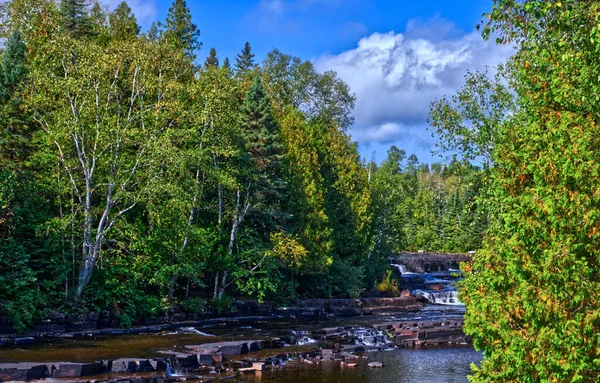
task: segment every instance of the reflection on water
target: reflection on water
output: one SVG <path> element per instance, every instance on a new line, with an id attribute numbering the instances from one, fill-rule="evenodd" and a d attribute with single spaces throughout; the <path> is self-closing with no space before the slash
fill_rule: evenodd
<path id="1" fill-rule="evenodd" d="M 443 383 L 468 382 L 466 377 L 470 371 L 470 363 L 480 363 L 482 355 L 471 348 L 457 348 L 401 349 L 386 352 L 368 353 L 368 360 L 361 360 L 356 368 L 344 367 L 338 362 L 323 362 L 317 365 L 288 366 L 268 371 L 255 375 L 247 375 L 232 380 L 239 382 L 261 382 L 284 383 L 300 382 L 309 383 L 431 383 Z M 372 361 L 379 361 L 384 364 L 384 368 L 368 368 L 367 363 Z"/>

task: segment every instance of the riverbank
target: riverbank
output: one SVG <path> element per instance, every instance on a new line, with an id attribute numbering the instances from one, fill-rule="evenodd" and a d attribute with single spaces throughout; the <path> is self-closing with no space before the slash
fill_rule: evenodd
<path id="1" fill-rule="evenodd" d="M 458 308 L 429 306 L 417 312 L 401 312 L 370 315 L 284 319 L 240 318 L 208 322 L 194 327 L 172 328 L 153 333 L 147 332 L 124 334 L 82 333 L 38 338 L 34 344 L 6 346 L 0 349 L 0 380 L 79 379 L 105 381 L 118 377 L 126 380 L 143 373 L 143 379 L 174 378 L 168 369 L 188 377 L 201 376 L 207 378 L 238 376 L 241 368 L 251 368 L 253 363 L 264 363 L 265 369 L 300 363 L 320 363 L 324 361 L 347 362 L 348 358 L 357 359 L 370 354 L 369 351 L 388 350 L 397 347 L 427 347 L 435 345 L 463 345 L 468 342 L 460 328 L 462 313 Z M 407 335 L 412 330 L 413 338 Z M 105 376 L 93 378 L 100 374 Z"/>

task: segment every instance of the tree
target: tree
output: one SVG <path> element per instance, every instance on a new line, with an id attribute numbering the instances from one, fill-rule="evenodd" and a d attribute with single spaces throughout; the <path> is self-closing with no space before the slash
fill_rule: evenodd
<path id="1" fill-rule="evenodd" d="M 139 34 L 140 28 L 132 11 L 125 1 L 122 1 L 109 16 L 110 31 L 112 38 L 119 40 L 123 40 L 135 37 Z"/>
<path id="2" fill-rule="evenodd" d="M 29 131 L 25 116 L 21 111 L 22 98 L 18 92 L 24 81 L 27 73 L 25 66 L 26 54 L 26 47 L 21 34 L 18 29 L 7 39 L 4 53 L 3 51 L 0 72 L 0 114 L 2 122 L 0 124 L 1 128 L 0 133 L 0 165 L 8 167 L 14 167 L 19 162 L 24 160 L 24 153 L 29 145 L 29 139 L 28 135 Z"/>
<path id="3" fill-rule="evenodd" d="M 211 47 L 209 55 L 205 61 L 204 66 L 205 68 L 212 67 L 218 67 L 219 65 L 219 61 L 217 55 L 216 49 Z"/>
<path id="4" fill-rule="evenodd" d="M 251 47 L 249 42 L 246 42 L 243 49 L 240 54 L 236 56 L 235 70 L 238 77 L 243 77 L 255 67 L 254 56 L 255 56 L 251 51 Z"/>
<path id="5" fill-rule="evenodd" d="M 494 220 L 483 249 L 463 268 L 466 277 L 461 286 L 461 299 L 466 303 L 465 330 L 485 356 L 481 366 L 475 369 L 470 381 L 519 382 L 573 382 L 596 381 L 600 378 L 599 327 L 598 316 L 600 311 L 598 261 L 600 203 L 596 176 L 600 171 L 598 123 L 600 80 L 597 75 L 600 68 L 597 51 L 600 32 L 596 26 L 599 20 L 598 2 L 566 1 L 531 1 L 497 0 L 483 29 L 484 37 L 498 36 L 498 43 L 512 42 L 518 49 L 510 63 L 519 110 L 519 118 L 503 128 L 504 139 L 494 148 L 494 166 L 491 170 L 490 204 Z"/>
<path id="6" fill-rule="evenodd" d="M 223 62 L 222 67 L 227 69 L 230 70 L 231 70 L 231 66 L 228 58 L 227 56 Z"/>
<path id="7" fill-rule="evenodd" d="M 488 73 L 472 72 L 468 71 L 465 77 L 465 83 L 459 92 L 454 95 L 449 99 L 445 97 L 438 101 L 431 103 L 428 121 L 433 134 L 437 139 L 436 145 L 440 154 L 446 152 L 458 153 L 467 160 L 481 159 L 488 164 L 492 163 L 494 149 L 501 137 L 504 130 L 503 125 L 511 125 L 511 119 L 516 117 L 518 111 L 514 96 L 508 86 L 508 71 L 500 66 L 493 79 L 489 78 Z"/>
<path id="8" fill-rule="evenodd" d="M 59 10 L 62 20 L 62 26 L 66 32 L 77 38 L 89 35 L 91 28 L 91 24 L 88 15 L 87 3 L 83 0 L 61 0 Z"/>
<path id="9" fill-rule="evenodd" d="M 152 179 L 152 169 L 146 169 L 152 148 L 171 121 L 163 114 L 172 107 L 171 98 L 177 88 L 172 82 L 175 77 L 174 67 L 177 56 L 169 56 L 160 51 L 160 47 L 136 40 L 106 47 L 99 46 L 90 41 L 82 42 L 65 37 L 47 44 L 46 52 L 53 60 L 41 62 L 32 69 L 32 81 L 29 97 L 37 126 L 44 131 L 45 150 L 59 159 L 62 174 L 70 182 L 63 198 L 71 197 L 76 208 L 70 218 L 78 225 L 81 243 L 81 261 L 75 298 L 79 298 L 90 281 L 107 235 L 124 221 L 126 214 L 136 206 L 147 181 Z"/>
<path id="10" fill-rule="evenodd" d="M 185 0 L 175 0 L 170 7 L 167 15 L 165 37 L 170 44 L 177 49 L 183 50 L 187 57 L 193 61 L 196 57 L 195 51 L 200 49 L 202 44 L 199 40 L 200 31 L 192 21 L 190 11 Z"/>
<path id="11" fill-rule="evenodd" d="M 344 130 L 353 124 L 353 119 L 352 113 L 355 102 L 355 96 L 351 93 L 347 84 L 337 77 L 336 72 L 328 71 L 322 74 L 318 73 L 311 62 L 307 61 L 303 62 L 300 58 L 285 54 L 275 49 L 269 53 L 262 66 L 262 76 L 269 94 L 275 105 L 276 113 L 286 106 L 290 105 L 300 110 L 310 119 L 321 120 L 331 125 L 335 125 Z"/>

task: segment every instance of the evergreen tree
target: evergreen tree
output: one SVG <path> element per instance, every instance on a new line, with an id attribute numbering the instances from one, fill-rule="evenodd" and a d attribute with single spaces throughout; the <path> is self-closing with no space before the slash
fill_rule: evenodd
<path id="1" fill-rule="evenodd" d="M 244 75 L 253 69 L 255 65 L 254 60 L 254 55 L 251 51 L 251 47 L 249 42 L 246 42 L 243 49 L 240 54 L 236 55 L 236 61 L 235 68 L 237 76 L 242 76 Z"/>
<path id="2" fill-rule="evenodd" d="M 282 149 L 279 136 L 278 125 L 273 115 L 269 99 L 262 84 L 262 81 L 257 76 L 254 80 L 247 92 L 241 108 L 241 125 L 246 139 L 247 149 L 257 170 L 261 173 L 266 174 L 275 174 L 281 166 L 281 153 Z"/>
<path id="3" fill-rule="evenodd" d="M 95 2 L 90 12 L 91 34 L 99 40 L 107 44 L 110 39 L 109 29 L 107 21 L 107 14 L 99 2 Z"/>
<path id="4" fill-rule="evenodd" d="M 0 124 L 1 128 L 0 133 L 0 165 L 14 167 L 22 158 L 22 153 L 29 144 L 29 140 L 26 137 L 27 126 L 24 120 L 24 114 L 20 111 L 22 99 L 17 91 L 26 75 L 25 62 L 26 47 L 21 34 L 18 29 L 7 39 L 5 49 L 2 56 L 0 79 Z"/>
<path id="5" fill-rule="evenodd" d="M 138 35 L 141 30 L 131 9 L 125 1 L 122 1 L 109 16 L 110 27 L 110 31 L 113 38 L 119 40 L 124 40 Z"/>
<path id="6" fill-rule="evenodd" d="M 223 62 L 222 67 L 227 69 L 230 70 L 231 70 L 231 66 L 228 58 L 227 56 Z"/>
<path id="7" fill-rule="evenodd" d="M 62 26 L 66 32 L 77 38 L 89 35 L 92 30 L 91 24 L 88 15 L 88 7 L 85 0 L 61 0 L 59 10 L 62 20 Z"/>
<path id="8" fill-rule="evenodd" d="M 199 41 L 200 31 L 192 21 L 191 14 L 189 9 L 185 0 L 175 0 L 169 9 L 166 22 L 166 30 L 165 34 L 167 39 L 176 49 L 181 49 L 193 61 L 196 57 L 195 51 L 201 48 L 202 43 Z"/>
<path id="9" fill-rule="evenodd" d="M 256 201 L 253 212 L 258 214 L 253 214 L 255 224 L 260 226 L 262 234 L 267 236 L 277 225 L 276 219 L 279 215 L 281 195 L 285 186 L 281 176 L 283 149 L 279 132 L 279 127 L 272 113 L 270 101 L 258 76 L 248 89 L 241 107 L 241 116 L 240 121 L 243 134 L 245 138 L 247 152 L 254 169 L 254 180 L 256 195 Z"/>
<path id="10" fill-rule="evenodd" d="M 216 49 L 214 47 L 210 49 L 209 55 L 205 61 L 204 66 L 206 68 L 212 67 L 216 69 L 219 65 L 219 61 L 217 55 Z"/>

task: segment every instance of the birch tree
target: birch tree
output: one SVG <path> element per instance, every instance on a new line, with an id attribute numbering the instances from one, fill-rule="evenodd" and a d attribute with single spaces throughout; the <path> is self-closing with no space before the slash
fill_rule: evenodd
<path id="1" fill-rule="evenodd" d="M 147 166 L 153 147 L 172 122 L 175 72 L 175 59 L 159 45 L 139 40 L 116 42 L 105 48 L 88 41 L 84 43 L 60 35 L 56 41 L 46 45 L 46 55 L 38 59 L 32 70 L 31 102 L 35 121 L 45 133 L 44 138 L 48 145 L 47 149 L 57 156 L 70 187 L 66 193 L 73 195 L 76 208 L 71 219 L 76 222 L 82 249 L 75 299 L 80 298 L 85 286 L 89 283 L 107 236 L 134 208 L 156 169 Z"/>

